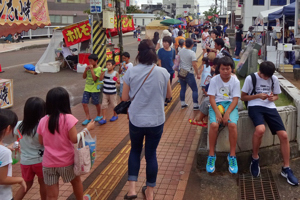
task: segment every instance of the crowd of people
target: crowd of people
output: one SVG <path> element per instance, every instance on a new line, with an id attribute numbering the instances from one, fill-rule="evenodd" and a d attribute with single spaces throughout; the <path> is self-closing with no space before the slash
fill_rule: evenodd
<path id="1" fill-rule="evenodd" d="M 93 130 L 97 121 L 101 126 L 107 124 L 108 114 L 107 109 L 116 107 L 119 101 L 131 101 L 128 113 L 131 148 L 128 164 L 128 192 L 123 199 L 137 199 L 136 183 L 138 179 L 143 142 L 145 138 L 146 180 L 146 184 L 141 191 L 148 200 L 153 200 L 158 170 L 156 151 L 163 133 L 165 118 L 164 106 L 173 100 L 171 86 L 176 73 L 181 87 L 180 94 L 181 109 L 185 109 L 189 106 L 185 101 L 187 85 L 191 88 L 195 117 L 188 122 L 194 125 L 208 127 L 208 117 L 210 123 L 209 136 L 209 149 L 206 169 L 207 173 L 214 173 L 216 157 L 215 149 L 219 127 L 228 127 L 229 135 L 230 151 L 227 156 L 229 173 L 238 174 L 238 165 L 236 157 L 238 111 L 238 101 L 247 101 L 249 115 L 255 127 L 255 131 L 252 138 L 253 149 L 250 170 L 254 178 L 260 176 L 259 158 L 259 149 L 265 129 L 264 121 L 268 124 L 273 135 L 279 136 L 282 155 L 284 161 L 281 173 L 290 185 L 299 185 L 298 180 L 294 175 L 289 165 L 290 153 L 289 140 L 283 123 L 277 111 L 274 103 L 281 92 L 277 77 L 273 75 L 276 69 L 272 62 L 261 62 L 258 72 L 247 77 L 242 88 L 236 75 L 234 61 L 228 50 L 228 36 L 217 25 L 215 30 L 208 32 L 209 28 L 191 30 L 191 37 L 186 37 L 183 30 L 176 28 L 172 30 L 164 30 L 160 38 L 158 31 L 152 39 L 144 39 L 139 43 L 135 66 L 130 62 L 130 55 L 127 51 L 122 54 L 123 62 L 117 72 L 115 69 L 116 65 L 113 60 L 107 60 L 105 68 L 100 68 L 97 64 L 99 56 L 92 54 L 88 57 L 90 65 L 86 67 L 82 77 L 86 80 L 82 103 L 86 118 L 82 123 L 87 131 Z M 68 93 L 62 86 L 50 90 L 47 94 L 46 101 L 36 97 L 29 98 L 25 103 L 23 120 L 18 122 L 16 114 L 10 110 L 0 110 L 0 199 L 9 200 L 13 198 L 11 185 L 19 183 L 21 187 L 13 199 L 18 200 L 23 198 L 32 185 L 36 174 L 40 187 L 41 199 L 57 199 L 59 192 L 59 178 L 72 184 L 74 194 L 78 200 L 83 200 L 83 188 L 80 176 L 76 176 L 73 169 L 74 161 L 73 144 L 77 143 L 77 131 L 75 126 L 79 121 L 72 115 Z M 4 144 L 2 139 L 12 133 L 19 137 L 24 136 L 20 141 L 21 155 L 21 167 L 22 177 L 12 177 L 12 155 L 13 144 Z M 199 42 L 203 50 L 202 64 L 200 67 L 196 53 Z M 89 112 L 88 102 L 96 106 L 97 116 L 93 119 Z M 118 114 L 113 110 L 110 122 L 118 120 Z M 204 97 L 203 102 L 199 104 L 199 86 Z M 242 32 L 237 31 L 237 35 L 242 38 Z M 256 78 L 256 88 L 251 82 Z M 196 79 L 202 79 L 198 87 Z M 116 89 L 120 84 L 120 92 Z"/>

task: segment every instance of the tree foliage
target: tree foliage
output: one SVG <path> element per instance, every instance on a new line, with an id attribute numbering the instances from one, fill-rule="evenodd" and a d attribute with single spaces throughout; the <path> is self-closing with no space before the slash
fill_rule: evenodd
<path id="1" fill-rule="evenodd" d="M 131 5 L 127 7 L 126 8 L 127 15 L 129 13 L 143 13 L 139 8 L 139 7 L 135 5 Z"/>
<path id="2" fill-rule="evenodd" d="M 213 5 L 212 5 L 208 11 L 204 11 L 203 13 L 205 17 L 206 20 L 212 22 L 214 22 L 216 18 L 214 15 L 216 14 L 219 15 L 219 11 L 217 11 L 217 7 Z M 214 16 L 210 19 L 208 17 L 210 16 Z"/>

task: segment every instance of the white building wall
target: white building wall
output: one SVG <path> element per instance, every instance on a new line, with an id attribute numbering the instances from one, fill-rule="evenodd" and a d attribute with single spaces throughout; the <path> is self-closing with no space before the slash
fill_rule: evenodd
<path id="1" fill-rule="evenodd" d="M 130 15 L 134 18 L 133 19 L 135 26 L 139 26 L 138 25 L 142 27 L 146 26 L 148 24 L 156 18 L 155 14 L 127 14 Z"/>
<path id="2" fill-rule="evenodd" d="M 275 8 L 280 7 L 282 6 L 270 6 L 271 0 L 265 0 L 265 4 L 263 6 L 261 5 L 253 5 L 253 0 L 244 0 L 244 4 L 242 9 L 243 21 L 242 19 L 244 26 L 244 31 L 249 29 L 248 28 L 248 27 L 254 25 L 253 17 L 257 18 L 256 17 L 258 16 L 259 12 Z M 287 0 L 287 4 L 290 4 L 290 0 Z"/>

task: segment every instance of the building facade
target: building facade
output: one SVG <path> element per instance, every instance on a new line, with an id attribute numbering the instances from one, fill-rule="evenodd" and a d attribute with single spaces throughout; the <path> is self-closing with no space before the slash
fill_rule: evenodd
<path id="1" fill-rule="evenodd" d="M 295 2 L 295 0 L 243 0 L 243 1 L 240 0 L 240 5 L 242 1 L 242 14 L 241 13 L 242 18 L 242 22 L 244 25 L 244 30 L 248 29 L 248 27 L 253 25 L 255 24 L 255 20 L 260 12 L 289 4 Z"/>
<path id="2" fill-rule="evenodd" d="M 143 14 L 138 13 L 138 14 L 133 13 L 131 14 L 127 14 L 130 15 L 133 17 L 134 24 L 135 26 L 139 26 L 144 27 L 156 18 L 156 15 L 154 14 Z"/>
<path id="3" fill-rule="evenodd" d="M 189 12 L 188 13 L 197 15 L 197 14 L 199 11 L 199 4 L 197 0 L 184 0 L 186 1 L 178 0 L 163 0 L 163 7 L 166 12 L 170 13 L 170 17 L 172 17 L 174 18 L 179 15 L 184 15 L 185 12 Z"/>

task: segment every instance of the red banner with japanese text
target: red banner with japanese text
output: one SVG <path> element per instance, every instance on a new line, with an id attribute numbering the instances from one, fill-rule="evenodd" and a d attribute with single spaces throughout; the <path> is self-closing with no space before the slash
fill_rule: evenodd
<path id="1" fill-rule="evenodd" d="M 135 30 L 134 24 L 132 16 L 130 16 L 122 15 L 122 33 L 125 33 Z M 109 34 L 110 31 L 112 37 L 118 35 L 117 26 L 117 19 L 115 15 L 114 22 L 115 20 L 114 24 L 114 28 L 112 29 L 107 29 L 106 32 L 107 37 L 110 37 Z"/>
<path id="2" fill-rule="evenodd" d="M 64 38 L 67 46 L 71 46 L 78 43 L 91 39 L 91 27 L 88 20 L 83 22 L 82 22 L 69 27 L 68 27 L 62 31 L 63 35 Z"/>

